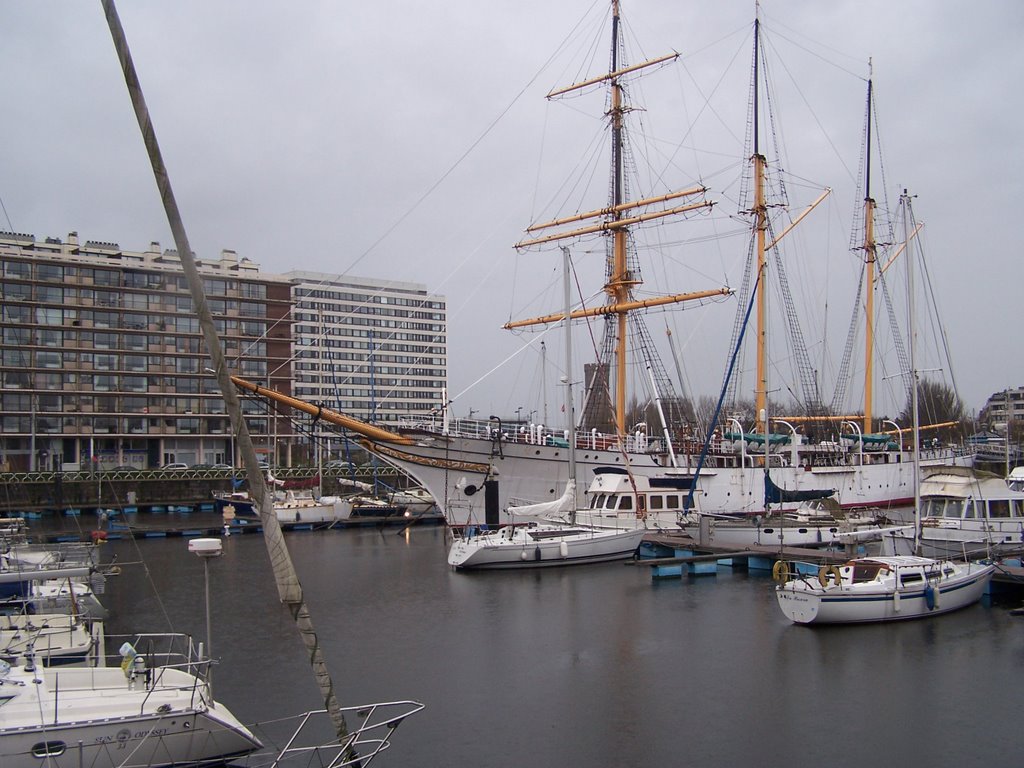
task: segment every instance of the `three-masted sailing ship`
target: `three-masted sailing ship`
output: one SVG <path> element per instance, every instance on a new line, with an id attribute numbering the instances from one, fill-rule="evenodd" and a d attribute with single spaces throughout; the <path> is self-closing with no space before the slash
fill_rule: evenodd
<path id="1" fill-rule="evenodd" d="M 757 280 L 758 353 L 757 422 L 752 429 L 729 421 L 702 457 L 698 441 L 683 439 L 683 398 L 677 396 L 652 344 L 629 349 L 630 339 L 651 340 L 643 321 L 643 309 L 730 294 L 727 288 L 655 297 L 640 296 L 641 272 L 631 233 L 647 223 L 709 211 L 713 204 L 700 186 L 627 200 L 626 170 L 629 148 L 626 120 L 631 111 L 625 85 L 651 68 L 671 63 L 678 53 L 637 64 L 626 63 L 620 32 L 619 0 L 611 0 L 611 50 L 608 71 L 547 95 L 549 99 L 602 86 L 608 91 L 606 116 L 611 144 L 610 198 L 604 207 L 532 225 L 516 248 L 571 244 L 587 238 L 603 238 L 605 251 L 605 304 L 572 310 L 573 320 L 604 319 L 599 361 L 588 368 L 580 427 L 574 434 L 580 478 L 602 467 L 624 467 L 640 475 L 669 473 L 692 483 L 700 508 L 725 513 L 754 513 L 765 509 L 764 452 L 771 451 L 772 482 L 780 492 L 775 502 L 794 508 L 803 493 L 833 491 L 842 508 L 901 505 L 912 498 L 915 478 L 897 437 L 872 435 L 870 410 L 865 412 L 863 429 L 848 422 L 846 430 L 855 440 L 811 442 L 796 428 L 781 421 L 785 433 L 773 435 L 765 413 L 767 400 L 763 281 Z M 498 420 L 455 419 L 448 413 L 392 429 L 376 426 L 233 376 L 237 388 L 299 410 L 351 433 L 368 451 L 405 471 L 429 491 L 451 522 L 496 521 L 509 504 L 540 503 L 558 498 L 568 479 L 567 432 L 535 424 L 510 426 Z M 754 197 L 750 211 L 758 274 L 763 276 L 768 255 L 788 230 L 772 235 L 764 195 L 764 179 L 768 163 L 755 140 L 751 157 Z M 662 424 L 649 430 L 631 429 L 627 416 L 630 405 L 627 383 L 631 354 L 647 371 Z M 506 324 L 511 329 L 562 322 L 565 313 L 555 312 L 546 316 Z M 865 252 L 874 255 L 870 222 L 865 224 Z M 954 456 L 945 453 L 930 460 L 947 464 Z"/>

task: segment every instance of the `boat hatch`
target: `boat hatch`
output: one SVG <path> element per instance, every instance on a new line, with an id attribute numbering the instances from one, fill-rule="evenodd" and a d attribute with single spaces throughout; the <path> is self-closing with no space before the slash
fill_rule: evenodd
<path id="1" fill-rule="evenodd" d="M 530 538 L 538 541 L 548 539 L 556 539 L 574 535 L 581 535 L 589 532 L 583 529 L 578 529 L 566 528 L 557 530 L 529 531 Z"/>

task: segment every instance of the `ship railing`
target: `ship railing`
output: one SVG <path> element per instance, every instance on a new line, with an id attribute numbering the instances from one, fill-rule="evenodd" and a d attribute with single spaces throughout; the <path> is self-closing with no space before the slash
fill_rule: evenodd
<path id="1" fill-rule="evenodd" d="M 531 422 L 500 422 L 494 419 L 454 418 L 448 426 L 448 434 L 452 436 L 497 440 L 507 443 L 519 443 L 560 447 L 569 447 L 566 431 L 552 428 L 543 424 Z M 630 453 L 643 453 L 660 451 L 664 448 L 659 441 L 654 441 L 641 431 L 629 432 L 621 442 L 616 434 L 590 430 L 579 430 L 575 433 L 576 447 L 580 449 L 610 451 L 624 450 Z M 445 428 L 444 420 L 438 416 L 428 416 L 403 422 L 402 429 L 432 433 L 442 433 Z"/>
<path id="2" fill-rule="evenodd" d="M 196 644 L 191 635 L 179 633 L 141 633 L 128 635 L 109 635 L 105 638 L 107 652 L 98 666 L 120 666 L 130 683 L 146 687 L 150 692 L 171 689 L 191 690 L 194 706 L 197 698 L 204 699 L 212 660 L 206 655 L 202 644 Z"/>
<path id="3" fill-rule="evenodd" d="M 379 754 L 391 747 L 391 738 L 406 718 L 423 710 L 425 705 L 415 701 L 405 700 L 356 706 L 342 707 L 341 711 L 349 728 L 347 738 L 339 743 L 326 710 L 316 710 L 292 717 L 252 724 L 249 728 L 268 748 L 232 761 L 232 765 L 244 768 L 341 768 L 347 766 L 367 766 Z"/>

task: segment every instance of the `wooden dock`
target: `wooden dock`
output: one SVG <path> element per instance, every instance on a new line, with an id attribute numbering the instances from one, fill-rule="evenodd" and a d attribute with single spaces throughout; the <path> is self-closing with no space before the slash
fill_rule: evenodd
<path id="1" fill-rule="evenodd" d="M 644 537 L 639 558 L 626 562 L 630 565 L 649 566 L 654 580 L 692 576 L 715 575 L 720 567 L 771 573 L 777 562 L 785 561 L 810 575 L 816 574 L 819 567 L 844 564 L 852 557 L 864 555 L 860 551 L 790 547 L 754 546 L 741 550 L 732 550 L 719 547 L 698 545 L 691 537 L 682 534 L 654 532 Z M 1024 590 L 1024 564 L 1019 556 L 1000 561 L 988 589 L 988 593 L 1010 594 Z"/>

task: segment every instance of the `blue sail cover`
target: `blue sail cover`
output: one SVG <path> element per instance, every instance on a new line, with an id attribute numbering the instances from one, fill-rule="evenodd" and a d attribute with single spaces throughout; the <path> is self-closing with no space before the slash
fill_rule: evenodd
<path id="1" fill-rule="evenodd" d="M 778 487 L 766 472 L 765 477 L 765 504 L 772 504 L 800 502 L 830 497 L 836 493 L 836 489 L 814 490 L 788 490 Z"/>

